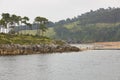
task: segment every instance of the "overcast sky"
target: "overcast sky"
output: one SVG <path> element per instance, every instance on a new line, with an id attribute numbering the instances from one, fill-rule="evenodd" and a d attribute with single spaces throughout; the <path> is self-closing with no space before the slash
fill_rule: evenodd
<path id="1" fill-rule="evenodd" d="M 62 19 L 71 18 L 73 17 L 81 14 L 91 10 L 95 10 L 99 8 L 115 7 L 119 7 L 120 3 L 120 1 L 118 0 L 0 0 L 0 14 L 3 13 L 7 12 L 11 14 L 14 14 L 22 16 L 27 16 L 32 20 L 35 18 L 33 17 L 40 16 L 45 17 L 49 19 L 51 21 L 58 21 Z"/>

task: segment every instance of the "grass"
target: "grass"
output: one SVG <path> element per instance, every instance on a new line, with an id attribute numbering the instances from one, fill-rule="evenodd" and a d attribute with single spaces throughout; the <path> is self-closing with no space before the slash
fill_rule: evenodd
<path id="1" fill-rule="evenodd" d="M 48 28 L 48 29 L 44 34 L 44 36 L 51 37 L 55 36 L 56 32 L 55 34 L 54 28 Z M 36 35 L 37 31 L 38 30 L 23 30 L 19 32 L 21 34 L 25 34 Z"/>
<path id="2" fill-rule="evenodd" d="M 54 40 L 51 39 L 47 37 L 41 36 L 42 37 L 37 36 L 25 35 L 16 35 L 4 34 L 0 34 L 0 44 L 44 44 L 42 43 L 47 44 L 49 44 L 53 42 Z"/>
<path id="3" fill-rule="evenodd" d="M 61 40 L 55 40 L 45 36 L 41 36 L 29 35 L 15 35 L 5 34 L 1 33 L 0 36 L 0 44 L 17 44 L 26 45 L 39 44 L 50 44 L 63 45 L 65 44 L 65 42 Z"/>
<path id="4" fill-rule="evenodd" d="M 20 34 L 25 34 L 36 35 L 37 31 L 38 30 L 23 30 L 18 33 Z"/>

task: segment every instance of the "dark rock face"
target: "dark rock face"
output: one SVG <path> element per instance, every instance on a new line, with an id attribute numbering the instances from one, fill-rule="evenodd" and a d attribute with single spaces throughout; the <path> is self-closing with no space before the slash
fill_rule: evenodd
<path id="1" fill-rule="evenodd" d="M 52 44 L 48 45 L 49 44 L 44 45 L 46 44 L 42 45 L 26 45 L 12 44 L 3 44 L 1 45 L 0 46 L 0 55 L 20 55 L 33 54 L 48 53 L 63 52 L 71 52 L 76 51 L 74 52 L 79 51 L 80 51 L 80 49 L 76 47 L 68 45 L 65 45 L 61 46 Z"/>

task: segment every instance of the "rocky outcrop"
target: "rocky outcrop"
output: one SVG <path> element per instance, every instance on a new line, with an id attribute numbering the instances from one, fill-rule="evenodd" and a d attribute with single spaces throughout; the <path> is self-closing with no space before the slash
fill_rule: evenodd
<path id="1" fill-rule="evenodd" d="M 13 44 L 1 44 L 0 47 L 0 55 L 19 55 L 34 54 L 39 54 L 48 53 L 63 52 L 67 52 L 80 51 L 80 49 L 76 47 L 68 45 L 61 45 L 63 46 L 52 44 L 48 45 L 48 44 L 32 45 L 27 45 Z"/>

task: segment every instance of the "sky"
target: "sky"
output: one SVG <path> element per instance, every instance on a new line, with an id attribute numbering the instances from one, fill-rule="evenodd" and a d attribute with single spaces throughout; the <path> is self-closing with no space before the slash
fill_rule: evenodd
<path id="1" fill-rule="evenodd" d="M 36 16 L 46 17 L 47 19 L 51 21 L 56 22 L 60 20 L 68 18 L 72 18 L 78 15 L 80 15 L 91 10 L 95 10 L 101 8 L 115 7 L 119 7 L 120 5 L 119 6 L 120 1 L 118 0 L 0 0 L 0 14 L 4 13 L 17 14 L 15 15 L 25 16 L 29 17 L 31 20 L 32 22 Z"/>

